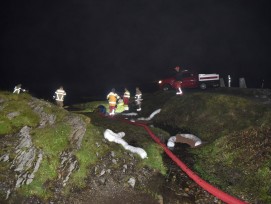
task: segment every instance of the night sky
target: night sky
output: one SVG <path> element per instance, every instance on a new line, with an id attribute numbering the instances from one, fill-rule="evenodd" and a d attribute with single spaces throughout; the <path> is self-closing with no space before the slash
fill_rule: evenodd
<path id="1" fill-rule="evenodd" d="M 238 83 L 238 77 L 245 77 L 248 88 L 260 88 L 264 79 L 264 88 L 271 88 L 271 59 L 270 55 L 271 43 L 271 36 L 270 7 L 267 0 L 141 0 L 86 0 L 44 1 L 35 0 L 23 1 L 13 0 L 1 5 L 1 36 L 0 40 L 1 58 L 1 74 L 0 89 L 13 91 L 14 86 L 20 83 L 34 95 L 46 99 L 51 99 L 55 90 L 62 84 L 66 91 L 68 100 L 90 97 L 105 96 L 113 87 L 122 94 L 124 87 L 128 87 L 133 94 L 136 85 L 144 91 L 156 81 L 164 76 L 176 66 L 197 71 L 203 73 L 217 73 L 226 78 L 228 74 L 232 76 L 233 85 Z"/>

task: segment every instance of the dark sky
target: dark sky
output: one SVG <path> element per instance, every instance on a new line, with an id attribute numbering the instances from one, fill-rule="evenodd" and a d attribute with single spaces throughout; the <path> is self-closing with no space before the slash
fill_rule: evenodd
<path id="1" fill-rule="evenodd" d="M 171 69 L 178 65 L 184 68 L 206 73 L 218 73 L 223 77 L 229 74 L 233 77 L 233 83 L 238 81 L 238 77 L 245 77 L 248 87 L 259 89 L 264 78 L 266 88 L 271 88 L 271 60 L 270 54 L 271 44 L 271 29 L 269 1 L 257 0 L 126 0 L 87 0 L 43 1 L 35 0 L 23 1 L 13 0 L 1 5 L 1 36 L 0 40 L 1 52 L 1 74 L 0 89 L 12 90 L 15 85 L 20 83 L 32 93 L 44 98 L 51 97 L 55 90 L 62 84 L 70 97 L 74 97 L 104 95 L 114 87 L 123 92 L 124 85 L 133 90 L 138 84 L 142 89 L 150 83 L 160 78 Z"/>

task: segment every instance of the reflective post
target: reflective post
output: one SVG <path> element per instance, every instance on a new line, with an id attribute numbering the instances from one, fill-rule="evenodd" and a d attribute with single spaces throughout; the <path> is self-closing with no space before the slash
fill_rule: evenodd
<path id="1" fill-rule="evenodd" d="M 231 77 L 232 76 L 228 75 L 228 87 L 231 87 Z"/>

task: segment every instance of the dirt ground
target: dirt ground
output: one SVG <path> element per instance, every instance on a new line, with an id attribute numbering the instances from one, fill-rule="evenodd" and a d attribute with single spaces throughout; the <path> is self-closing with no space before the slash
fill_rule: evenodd
<path id="1" fill-rule="evenodd" d="M 164 176 L 147 168 L 142 168 L 138 170 L 134 167 L 137 160 L 131 156 L 129 161 L 119 160 L 109 155 L 107 155 L 101 159 L 102 163 L 98 166 L 91 168 L 86 187 L 83 189 L 73 189 L 68 197 L 60 197 L 53 201 L 53 203 L 86 204 L 84 203 L 95 204 L 101 203 L 106 204 L 115 204 L 113 203 L 124 204 L 144 203 L 149 204 L 173 204 L 182 203 L 186 204 L 199 203 L 222 203 L 222 202 L 201 188 L 194 182 L 178 167 L 165 154 L 164 158 L 169 167 L 168 175 Z M 127 168 L 113 168 L 112 161 L 116 159 L 119 166 L 123 166 L 127 165 Z M 134 187 L 127 182 L 131 178 L 135 178 L 136 181 Z M 181 153 L 184 146 L 180 145 L 175 151 Z"/>

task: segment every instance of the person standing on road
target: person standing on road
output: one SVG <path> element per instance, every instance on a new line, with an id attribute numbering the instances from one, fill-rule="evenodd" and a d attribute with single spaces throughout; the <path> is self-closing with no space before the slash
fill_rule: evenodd
<path id="1" fill-rule="evenodd" d="M 142 97 L 142 93 L 139 88 L 140 87 L 136 87 L 135 101 L 137 106 L 137 111 L 141 111 L 141 107 L 142 101 L 143 100 Z"/>
<path id="2" fill-rule="evenodd" d="M 64 104 L 64 98 L 66 95 L 66 93 L 62 86 L 60 86 L 59 89 L 57 89 L 53 98 L 56 100 L 56 104 L 60 107 L 62 108 Z"/>
<path id="3" fill-rule="evenodd" d="M 124 90 L 123 100 L 124 106 L 124 110 L 127 111 L 129 110 L 129 105 L 130 93 L 126 87 Z"/>
<path id="4" fill-rule="evenodd" d="M 114 87 L 109 94 L 108 93 L 107 97 L 109 104 L 109 115 L 114 115 L 115 113 L 117 101 L 120 97 L 118 95 L 115 91 Z"/>

